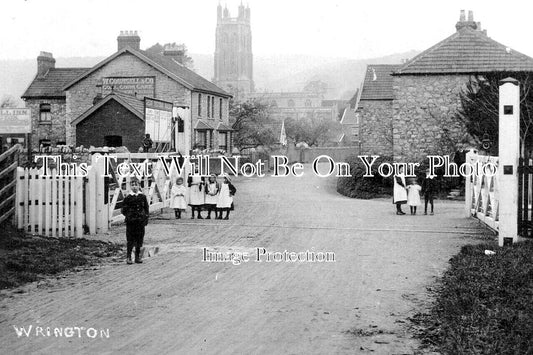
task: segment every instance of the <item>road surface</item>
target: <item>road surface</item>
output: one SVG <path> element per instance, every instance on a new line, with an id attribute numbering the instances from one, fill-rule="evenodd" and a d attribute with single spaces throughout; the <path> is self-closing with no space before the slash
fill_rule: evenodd
<path id="1" fill-rule="evenodd" d="M 463 245 L 476 240 L 482 231 L 474 220 L 464 218 L 462 202 L 436 201 L 436 215 L 397 216 L 390 200 L 354 200 L 335 193 L 335 178 L 317 178 L 306 165 L 306 174 L 300 178 L 234 178 L 237 189 L 235 209 L 228 220 L 190 220 L 190 212 L 181 220 L 175 220 L 169 210 L 155 217 L 147 228 L 145 245 L 160 247 L 160 253 L 147 259 L 142 265 L 128 265 L 122 260 L 60 278 L 31 284 L 5 294 L 0 301 L 0 353 L 85 354 L 105 353 L 182 354 L 355 354 L 408 354 L 416 352 L 419 344 L 407 330 L 407 318 L 427 306 L 430 299 L 427 289 L 446 268 L 448 260 Z M 286 251 L 302 257 L 308 250 L 318 258 L 328 252 L 330 262 L 296 262 L 256 260 L 257 248 L 278 259 Z M 250 254 L 249 261 L 234 265 L 230 262 L 203 262 L 203 249 L 227 255 L 232 252 Z M 124 238 L 125 226 L 117 226 L 107 235 L 91 237 L 121 242 Z M 28 337 L 20 328 L 24 327 L 32 329 Z M 61 336 L 54 336 L 54 328 L 61 328 Z"/>

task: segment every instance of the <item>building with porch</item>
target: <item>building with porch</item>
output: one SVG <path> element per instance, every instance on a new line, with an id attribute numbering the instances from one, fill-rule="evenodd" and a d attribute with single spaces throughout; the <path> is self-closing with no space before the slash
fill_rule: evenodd
<path id="1" fill-rule="evenodd" d="M 228 115 L 230 94 L 181 64 L 179 48 L 166 47 L 162 55 L 140 50 L 140 38 L 136 31 L 124 31 L 117 37 L 117 52 L 90 68 L 55 68 L 55 61 L 50 53 L 41 54 L 38 59 L 38 73 L 23 96 L 27 106 L 32 108 L 33 134 L 32 146 L 65 144 L 73 146 L 85 145 L 102 146 L 125 146 L 131 151 L 137 151 L 148 128 L 147 113 L 151 113 L 149 119 L 163 122 L 163 116 L 167 117 L 168 130 L 160 129 L 159 140 L 169 143 L 165 147 L 187 155 L 192 149 L 232 151 L 232 130 L 229 126 Z M 147 107 L 147 102 L 157 103 L 156 107 Z M 180 117 L 172 119 L 177 113 Z"/>

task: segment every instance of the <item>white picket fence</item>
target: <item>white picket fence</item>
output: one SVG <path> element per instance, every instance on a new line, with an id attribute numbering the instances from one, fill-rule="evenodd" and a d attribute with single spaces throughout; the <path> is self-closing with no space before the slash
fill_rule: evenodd
<path id="1" fill-rule="evenodd" d="M 114 174 L 106 181 L 104 160 L 97 154 L 92 157 L 87 176 L 60 176 L 56 170 L 51 170 L 45 175 L 42 169 L 17 169 L 16 192 L 16 216 L 18 228 L 34 234 L 57 237 L 81 237 L 86 232 L 91 234 L 107 232 L 111 223 L 123 221 L 125 217 L 120 214 L 119 202 L 126 196 L 131 178 L 114 175 L 116 164 L 109 170 Z M 169 206 L 171 182 L 177 178 L 175 172 L 167 175 L 158 159 L 159 155 L 135 153 L 136 154 L 115 154 L 119 162 L 134 162 L 153 161 L 151 172 L 153 177 L 142 177 L 143 193 L 147 196 L 151 212 L 156 211 Z M 181 174 L 186 177 L 188 170 Z"/>
<path id="2" fill-rule="evenodd" d="M 494 230 L 498 230 L 499 222 L 499 206 L 498 183 L 498 175 L 491 176 L 483 174 L 481 170 L 479 175 L 473 174 L 466 178 L 465 187 L 465 209 L 466 215 L 475 217 Z M 478 161 L 482 164 L 491 163 L 498 167 L 498 156 L 487 156 L 479 155 L 470 151 L 466 156 L 466 163 L 475 166 Z"/>

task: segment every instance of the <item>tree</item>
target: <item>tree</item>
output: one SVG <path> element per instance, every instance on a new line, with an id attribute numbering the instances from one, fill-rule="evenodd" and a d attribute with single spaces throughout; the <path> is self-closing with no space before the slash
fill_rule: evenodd
<path id="1" fill-rule="evenodd" d="M 163 55 L 165 47 L 172 47 L 179 48 L 179 55 L 175 57 L 175 59 L 189 69 L 193 69 L 194 65 L 193 59 L 188 54 L 188 50 L 185 44 L 177 44 L 175 42 L 171 43 L 167 43 L 163 45 L 157 43 L 150 47 L 146 49 L 146 52 L 159 55 Z"/>
<path id="2" fill-rule="evenodd" d="M 340 123 L 332 120 L 331 118 L 318 117 L 312 114 L 306 117 L 298 119 L 290 118 L 286 119 L 285 122 L 286 135 L 295 142 L 305 142 L 310 146 L 317 146 L 332 140 L 335 135 L 342 131 Z"/>
<path id="3" fill-rule="evenodd" d="M 0 108 L 15 108 L 19 106 L 16 100 L 13 96 L 7 95 L 5 95 L 1 98 L 0 103 Z"/>
<path id="4" fill-rule="evenodd" d="M 236 130 L 234 138 L 234 144 L 238 147 L 243 148 L 256 147 L 260 145 L 269 146 L 278 142 L 279 132 L 274 132 L 276 127 L 272 124 L 269 112 L 269 106 L 257 99 L 250 99 L 243 102 L 239 102 L 232 100 L 230 102 L 230 116 L 236 120 L 232 128 Z"/>
<path id="5" fill-rule="evenodd" d="M 489 139 L 492 144 L 489 149 L 486 149 L 490 155 L 498 155 L 499 92 L 500 80 L 511 76 L 520 82 L 520 142 L 522 155 L 533 148 L 533 77 L 528 73 L 492 73 L 483 76 L 477 75 L 468 82 L 465 89 L 460 94 L 461 106 L 457 113 L 456 117 L 464 123 L 469 134 L 480 142 Z"/>

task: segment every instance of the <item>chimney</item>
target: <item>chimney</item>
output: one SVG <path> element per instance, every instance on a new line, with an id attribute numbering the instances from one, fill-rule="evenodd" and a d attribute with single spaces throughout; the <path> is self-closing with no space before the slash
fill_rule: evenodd
<path id="1" fill-rule="evenodd" d="M 41 51 L 39 56 L 37 58 L 37 73 L 38 77 L 44 77 L 49 70 L 55 68 L 55 60 L 53 57 L 52 53 Z"/>
<path id="2" fill-rule="evenodd" d="M 170 44 L 165 44 L 164 48 L 163 53 L 164 56 L 169 57 L 173 59 L 181 64 L 183 64 L 184 60 L 185 50 L 185 45 L 183 44 L 177 44 L 174 43 Z"/>
<path id="3" fill-rule="evenodd" d="M 474 21 L 473 11 L 469 10 L 468 13 L 468 20 L 465 20 L 465 11 L 461 9 L 460 14 L 460 18 L 458 22 L 457 22 L 455 26 L 457 31 L 468 27 L 475 30 L 480 30 L 480 23 Z"/>
<path id="4" fill-rule="evenodd" d="M 140 50 L 140 40 L 141 40 L 137 32 L 138 31 L 121 31 L 119 36 L 117 37 L 118 51 L 119 51 L 126 47 L 129 47 L 135 50 Z"/>

